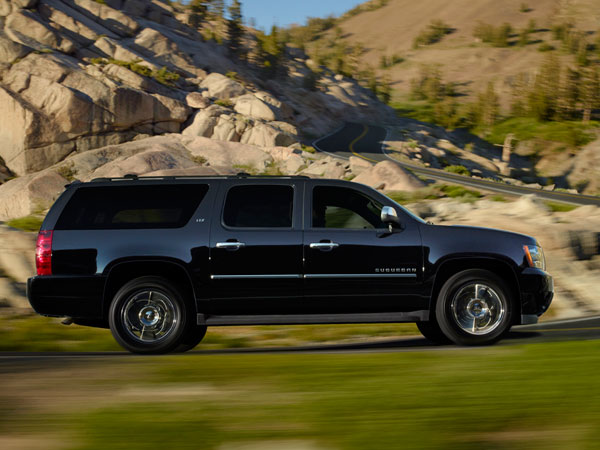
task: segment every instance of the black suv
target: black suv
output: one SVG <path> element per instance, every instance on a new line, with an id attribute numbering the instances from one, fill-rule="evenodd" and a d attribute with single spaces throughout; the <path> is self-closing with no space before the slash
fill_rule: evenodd
<path id="1" fill-rule="evenodd" d="M 545 270 L 543 251 L 533 237 L 499 230 L 458 226 L 439 226 L 427 223 L 376 190 L 353 182 L 296 177 L 253 177 L 243 174 L 227 177 L 127 177 L 71 183 L 52 207 L 39 232 L 36 251 L 37 275 L 28 280 L 28 299 L 38 314 L 63 317 L 80 325 L 110 327 L 115 338 L 125 349 L 143 354 L 190 350 L 201 341 L 209 325 L 302 324 L 416 322 L 422 333 L 432 341 L 472 345 L 491 343 L 501 338 L 513 324 L 534 323 L 549 307 L 553 294 L 553 279 Z"/>

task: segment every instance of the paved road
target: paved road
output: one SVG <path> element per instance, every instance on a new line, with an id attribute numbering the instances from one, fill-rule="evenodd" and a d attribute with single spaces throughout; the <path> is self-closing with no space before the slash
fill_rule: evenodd
<path id="1" fill-rule="evenodd" d="M 264 348 L 251 348 L 208 350 L 202 350 L 202 344 L 188 354 L 202 355 L 227 354 L 275 353 L 315 353 L 358 353 L 424 351 L 439 350 L 463 350 L 467 351 L 479 347 L 436 346 L 421 336 L 389 340 L 375 340 L 368 342 L 354 344 L 322 345 L 317 344 L 308 346 Z M 595 317 L 555 321 L 550 321 L 535 325 L 515 326 L 504 340 L 500 341 L 496 346 L 507 346 L 530 343 L 554 342 L 578 340 L 595 340 L 600 339 L 600 316 Z M 0 374 L 14 365 L 20 362 L 24 363 L 61 362 L 84 359 L 131 358 L 141 357 L 124 352 L 0 352 Z"/>
<path id="2" fill-rule="evenodd" d="M 386 154 L 383 145 L 386 139 L 387 131 L 384 127 L 351 123 L 347 123 L 342 128 L 331 134 L 316 140 L 313 145 L 319 150 L 340 158 L 347 159 L 351 156 L 356 156 L 372 162 L 377 162 L 389 159 L 401 166 L 421 175 L 434 179 L 516 196 L 534 194 L 543 199 L 578 205 L 593 205 L 600 206 L 600 197 L 589 196 L 529 188 L 458 175 L 443 171 L 400 162 L 393 159 Z"/>

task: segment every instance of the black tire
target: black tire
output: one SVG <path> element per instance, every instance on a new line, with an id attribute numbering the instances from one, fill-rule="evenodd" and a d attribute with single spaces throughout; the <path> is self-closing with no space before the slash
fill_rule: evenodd
<path id="1" fill-rule="evenodd" d="M 119 289 L 115 295 L 109 309 L 109 324 L 111 332 L 118 343 L 127 350 L 133 353 L 148 354 L 162 354 L 171 352 L 177 349 L 193 325 L 193 316 L 179 290 L 169 281 L 160 277 L 146 276 L 131 280 Z"/>
<path id="2" fill-rule="evenodd" d="M 206 334 L 207 330 L 207 326 L 196 325 L 189 327 L 187 335 L 182 338 L 181 342 L 178 347 L 175 351 L 179 353 L 183 353 L 193 349 L 202 341 Z"/>
<path id="3" fill-rule="evenodd" d="M 484 270 L 472 269 L 459 272 L 448 279 L 442 287 L 438 296 L 436 306 L 436 316 L 441 332 L 458 345 L 485 345 L 494 343 L 503 337 L 511 327 L 514 310 L 514 304 L 511 298 L 511 291 L 503 280 L 491 272 Z"/>
<path id="4" fill-rule="evenodd" d="M 416 322 L 417 327 L 424 337 L 433 343 L 437 345 L 444 345 L 451 344 L 452 340 L 447 337 L 440 328 L 437 322 L 433 319 L 425 322 Z"/>

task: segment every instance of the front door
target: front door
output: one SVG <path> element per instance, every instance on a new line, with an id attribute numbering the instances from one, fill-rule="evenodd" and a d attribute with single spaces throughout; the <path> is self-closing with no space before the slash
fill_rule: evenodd
<path id="1" fill-rule="evenodd" d="M 224 183 L 219 197 L 223 206 L 219 217 L 213 217 L 210 242 L 211 292 L 211 312 L 225 314 L 275 314 L 290 311 L 302 300 L 302 237 L 301 208 L 303 180 L 249 180 L 241 185 L 239 181 Z"/>
<path id="2" fill-rule="evenodd" d="M 403 211 L 397 211 L 403 223 L 403 229 L 390 233 L 387 226 L 380 221 L 381 206 L 393 206 L 393 202 L 368 188 L 361 186 L 353 187 L 329 185 L 321 185 L 317 182 L 307 183 L 306 196 L 304 245 L 305 267 L 305 300 L 314 311 L 331 312 L 386 312 L 425 309 L 423 298 L 415 294 L 421 281 L 422 253 L 420 232 L 413 218 L 402 217 Z"/>

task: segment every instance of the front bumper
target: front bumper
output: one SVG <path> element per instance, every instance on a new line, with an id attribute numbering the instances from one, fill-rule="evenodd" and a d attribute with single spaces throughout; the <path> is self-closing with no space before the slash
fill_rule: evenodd
<path id="1" fill-rule="evenodd" d="M 37 276 L 27 279 L 27 297 L 34 310 L 39 314 L 47 316 L 60 317 L 66 316 L 75 318 L 92 319 L 101 319 L 103 314 L 103 296 L 105 281 L 105 277 L 99 276 L 64 276 L 55 275 L 51 276 Z"/>
<path id="2" fill-rule="evenodd" d="M 545 313 L 549 307 L 552 301 L 554 293 L 554 286 L 552 276 L 543 270 L 535 268 L 525 268 L 521 274 L 519 282 L 522 305 L 521 312 L 522 315 L 534 315 L 538 317 Z"/>

